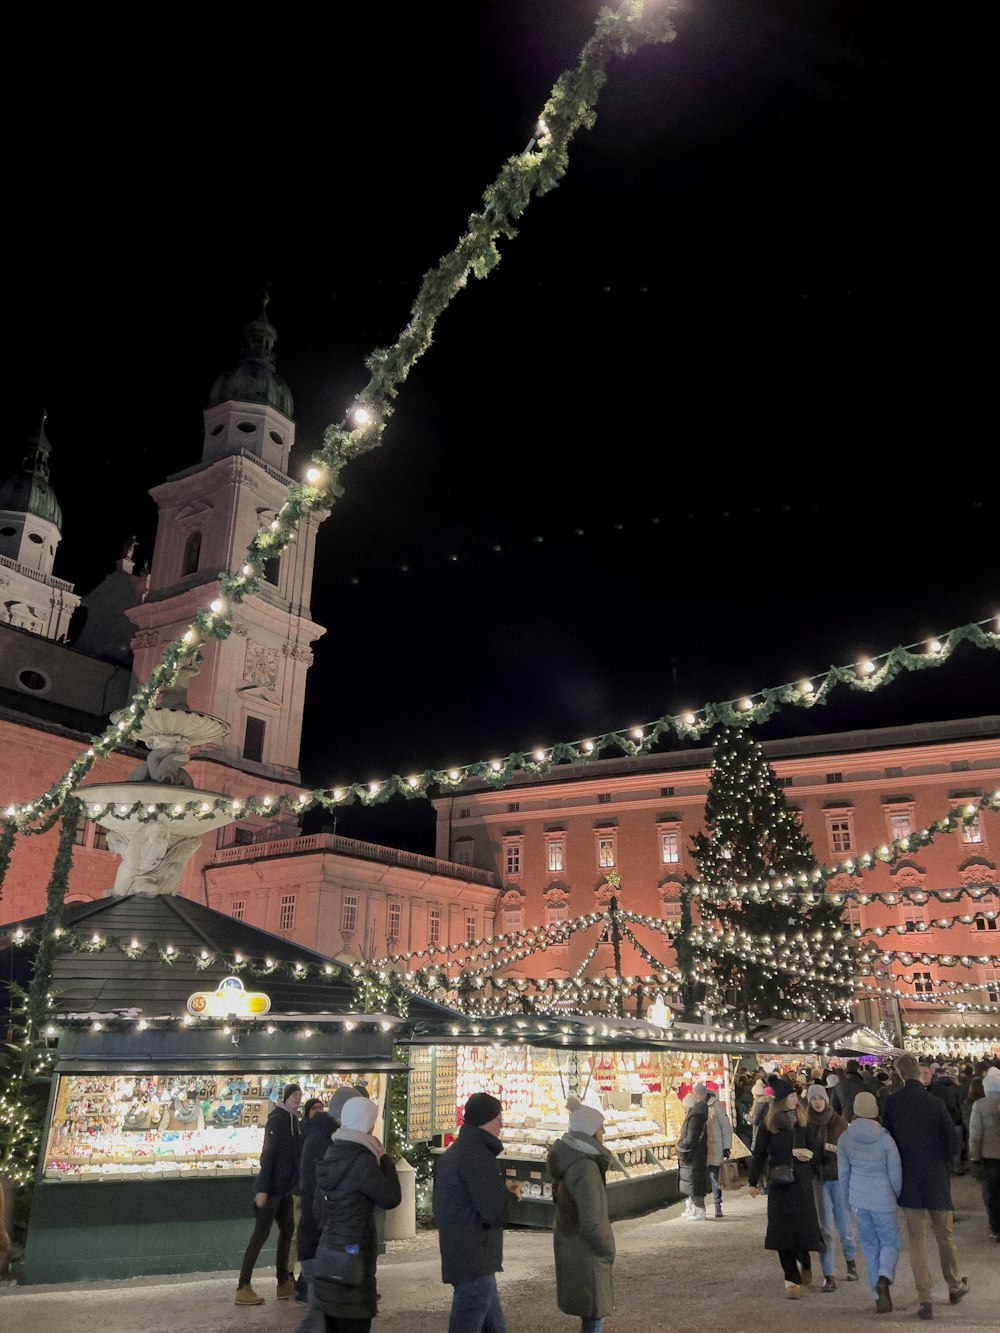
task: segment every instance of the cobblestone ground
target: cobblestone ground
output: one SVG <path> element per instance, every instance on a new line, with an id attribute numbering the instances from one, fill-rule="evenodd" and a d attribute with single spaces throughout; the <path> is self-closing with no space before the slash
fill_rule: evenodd
<path id="1" fill-rule="evenodd" d="M 845 1284 L 839 1251 L 836 1264 L 837 1291 L 824 1295 L 814 1285 L 796 1302 L 786 1301 L 776 1256 L 763 1250 L 766 1199 L 751 1200 L 745 1188 L 726 1196 L 724 1219 L 702 1223 L 683 1222 L 680 1204 L 615 1224 L 618 1253 L 614 1271 L 618 1310 L 606 1320 L 605 1333 L 650 1333 L 654 1330 L 730 1333 L 871 1333 L 871 1329 L 916 1328 L 916 1297 L 904 1244 L 893 1292 L 894 1313 L 877 1317 L 866 1280 Z M 306 1310 L 300 1304 L 274 1301 L 274 1270 L 260 1269 L 254 1283 L 267 1304 L 244 1309 L 233 1307 L 236 1273 L 19 1289 L 14 1283 L 0 1284 L 0 1330 L 4 1333 L 60 1333 L 71 1325 L 104 1333 L 173 1333 L 191 1329 L 212 1333 L 294 1333 Z M 422 1232 L 412 1239 L 390 1242 L 378 1268 L 383 1310 L 372 1333 L 446 1333 L 451 1290 L 441 1285 L 436 1233 Z M 934 1294 L 934 1321 L 955 1330 L 1000 1330 L 1000 1246 L 990 1240 L 977 1184 L 966 1176 L 954 1181 L 957 1245 L 963 1273 L 968 1273 L 971 1292 L 959 1305 L 951 1306 L 939 1275 Z M 507 1233 L 500 1287 L 509 1333 L 577 1333 L 579 1321 L 560 1314 L 555 1305 L 550 1233 L 517 1229 Z M 936 1250 L 931 1246 L 932 1272 L 938 1273 Z"/>

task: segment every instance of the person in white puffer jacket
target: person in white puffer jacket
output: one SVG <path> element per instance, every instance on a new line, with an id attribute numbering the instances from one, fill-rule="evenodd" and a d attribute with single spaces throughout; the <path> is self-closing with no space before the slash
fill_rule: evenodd
<path id="1" fill-rule="evenodd" d="M 973 1103 L 970 1119 L 968 1155 L 970 1162 L 982 1163 L 982 1193 L 992 1240 L 1000 1242 L 1000 1068 L 993 1066 L 988 1069 L 983 1078 L 984 1096 Z"/>
<path id="2" fill-rule="evenodd" d="M 902 1187 L 902 1164 L 898 1148 L 893 1138 L 877 1120 L 877 1102 L 870 1092 L 857 1093 L 854 1102 L 854 1118 L 837 1142 L 838 1182 L 844 1199 L 855 1218 L 869 1282 L 876 1299 L 876 1313 L 892 1312 L 891 1288 L 901 1245 L 896 1213 L 897 1200 Z"/>

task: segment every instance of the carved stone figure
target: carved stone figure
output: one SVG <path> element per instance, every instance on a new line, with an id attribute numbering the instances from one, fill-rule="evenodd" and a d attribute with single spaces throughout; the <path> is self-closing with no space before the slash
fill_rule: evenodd
<path id="1" fill-rule="evenodd" d="M 151 895 L 176 893 L 180 877 L 187 862 L 201 843 L 200 837 L 178 836 L 163 819 L 144 824 L 138 824 L 126 834 L 109 827 L 107 833 L 108 847 L 121 858 L 113 888 L 107 891 L 105 896 Z"/>

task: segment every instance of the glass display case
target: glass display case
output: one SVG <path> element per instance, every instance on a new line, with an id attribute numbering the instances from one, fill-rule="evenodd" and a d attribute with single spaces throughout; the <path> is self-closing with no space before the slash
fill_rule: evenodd
<path id="1" fill-rule="evenodd" d="M 385 1075 L 374 1073 L 362 1075 L 300 1073 L 191 1074 L 179 1069 L 174 1073 L 138 1074 L 107 1073 L 57 1076 L 51 1121 L 43 1161 L 44 1181 L 144 1179 L 255 1175 L 258 1171 L 265 1122 L 285 1083 L 296 1082 L 303 1088 L 303 1101 L 315 1095 L 326 1103 L 338 1085 L 362 1086 L 383 1108 Z"/>

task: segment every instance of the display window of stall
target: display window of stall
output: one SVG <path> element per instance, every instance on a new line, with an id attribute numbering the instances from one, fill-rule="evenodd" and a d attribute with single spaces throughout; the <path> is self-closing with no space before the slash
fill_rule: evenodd
<path id="1" fill-rule="evenodd" d="M 185 1073 L 182 1069 L 170 1074 L 94 1073 L 57 1076 L 51 1121 L 43 1161 L 43 1176 L 48 1181 L 174 1177 L 197 1175 L 253 1175 L 257 1174 L 266 1120 L 287 1082 L 299 1083 L 304 1098 L 319 1097 L 326 1103 L 337 1087 L 346 1084 L 363 1088 L 383 1109 L 385 1076 L 380 1074 L 242 1072 L 238 1074 Z"/>

